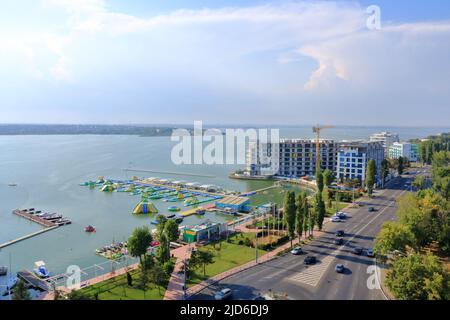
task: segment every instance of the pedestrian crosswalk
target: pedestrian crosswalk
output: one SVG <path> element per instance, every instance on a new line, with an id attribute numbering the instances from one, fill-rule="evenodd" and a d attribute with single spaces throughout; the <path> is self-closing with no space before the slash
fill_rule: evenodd
<path id="1" fill-rule="evenodd" d="M 315 264 L 307 267 L 301 271 L 296 273 L 288 278 L 287 279 L 288 281 L 300 283 L 308 285 L 315 287 L 320 281 L 323 275 L 333 260 L 336 252 L 331 253 L 333 254 L 328 255 L 319 261 Z"/>

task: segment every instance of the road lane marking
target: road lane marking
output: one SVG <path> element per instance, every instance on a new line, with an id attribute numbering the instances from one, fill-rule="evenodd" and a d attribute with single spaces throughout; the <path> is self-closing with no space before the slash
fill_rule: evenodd
<path id="1" fill-rule="evenodd" d="M 373 217 L 362 227 L 349 239 L 344 242 L 344 244 L 339 247 L 331 253 L 321 260 L 320 259 L 321 263 L 310 266 L 306 268 L 285 279 L 292 282 L 296 282 L 316 287 L 322 278 L 329 266 L 338 254 L 342 251 L 344 247 L 352 241 L 365 229 L 374 221 L 382 215 L 385 211 L 391 207 L 390 204 L 391 202 L 395 202 L 397 198 L 407 191 L 406 189 L 401 191 L 395 191 L 392 195 L 393 199 L 391 199 L 384 201 L 380 204 L 385 207 Z M 359 224 L 351 230 L 358 228 L 362 224 Z M 364 223 L 366 220 L 361 221 Z"/>

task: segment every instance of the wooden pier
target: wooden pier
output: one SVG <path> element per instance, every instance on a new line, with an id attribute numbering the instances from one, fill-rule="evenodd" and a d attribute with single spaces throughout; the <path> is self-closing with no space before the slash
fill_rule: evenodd
<path id="1" fill-rule="evenodd" d="M 29 234 L 18 238 L 4 243 L 2 244 L 0 244 L 0 249 L 1 249 L 14 244 L 21 241 L 31 238 L 38 235 L 49 231 L 54 229 L 58 227 L 57 225 L 55 226 L 46 228 Z"/>
<path id="2" fill-rule="evenodd" d="M 23 210 L 15 209 L 17 210 L 13 210 L 13 214 L 15 214 L 28 220 L 32 221 L 41 225 L 47 228 L 58 226 L 57 224 L 53 223 L 53 222 L 40 217 L 30 213 L 31 212 L 27 210 Z"/>

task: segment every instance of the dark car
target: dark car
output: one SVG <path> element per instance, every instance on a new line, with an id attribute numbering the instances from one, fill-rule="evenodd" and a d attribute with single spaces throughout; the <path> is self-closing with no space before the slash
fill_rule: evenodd
<path id="1" fill-rule="evenodd" d="M 359 247 L 355 247 L 353 250 L 353 253 L 359 255 L 361 255 L 363 251 L 363 248 Z"/>
<path id="2" fill-rule="evenodd" d="M 336 232 L 336 236 L 339 237 L 344 237 L 345 233 L 343 230 L 339 230 L 337 231 Z"/>
<path id="3" fill-rule="evenodd" d="M 375 255 L 373 249 L 367 249 L 366 254 L 368 257 L 375 257 Z"/>
<path id="4" fill-rule="evenodd" d="M 305 264 L 310 265 L 315 264 L 317 260 L 316 257 L 312 256 L 307 256 L 304 261 Z"/>
<path id="5" fill-rule="evenodd" d="M 374 212 L 377 210 L 373 207 L 369 207 L 368 210 L 370 212 Z"/>
<path id="6" fill-rule="evenodd" d="M 342 238 L 336 238 L 334 241 L 335 244 L 338 245 L 343 245 L 343 241 L 344 242 Z"/>

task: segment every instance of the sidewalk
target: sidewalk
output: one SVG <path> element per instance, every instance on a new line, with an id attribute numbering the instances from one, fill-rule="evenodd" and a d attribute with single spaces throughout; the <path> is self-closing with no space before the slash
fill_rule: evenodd
<path id="1" fill-rule="evenodd" d="M 183 289 L 184 283 L 184 273 L 180 273 L 183 271 L 183 263 L 185 259 L 189 259 L 191 255 L 192 251 L 190 249 L 195 247 L 195 245 L 190 246 L 185 244 L 184 246 L 176 249 L 172 251 L 173 256 L 177 258 L 174 269 L 172 273 L 165 293 L 164 300 L 184 300 L 184 293 Z"/>

